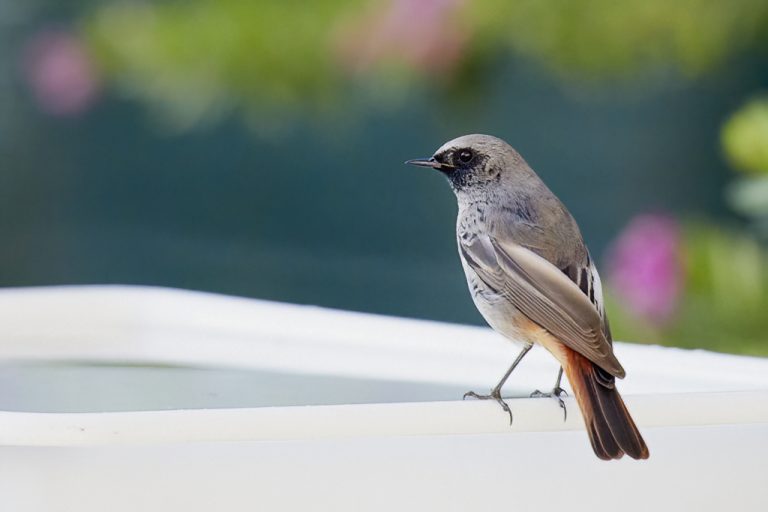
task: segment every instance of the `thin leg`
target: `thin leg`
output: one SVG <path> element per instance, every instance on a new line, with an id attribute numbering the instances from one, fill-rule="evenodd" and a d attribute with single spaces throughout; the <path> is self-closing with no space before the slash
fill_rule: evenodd
<path id="1" fill-rule="evenodd" d="M 510 418 L 510 425 L 512 424 L 513 418 L 511 410 L 501 396 L 501 389 L 513 371 L 527 353 L 532 348 L 532 344 L 526 344 L 499 382 L 491 391 L 490 395 L 481 395 L 473 391 L 469 391 L 463 395 L 463 400 L 470 396 L 479 399 L 493 399 L 497 401 L 504 411 L 508 413 Z"/>
<path id="2" fill-rule="evenodd" d="M 564 371 L 562 365 L 559 370 L 558 375 L 554 389 L 561 389 L 560 387 L 561 381 Z"/>
<path id="3" fill-rule="evenodd" d="M 532 344 L 527 344 L 521 351 L 516 358 L 510 367 L 506 372 L 500 381 L 493 389 L 493 391 L 496 391 L 500 394 L 501 389 L 513 371 L 516 367 L 521 361 L 524 357 L 532 348 Z"/>
<path id="4" fill-rule="evenodd" d="M 568 395 L 566 391 L 560 387 L 563 374 L 563 369 L 561 365 L 558 374 L 557 379 L 555 385 L 550 393 L 544 393 L 538 390 L 536 390 L 529 396 L 534 397 L 538 397 L 557 398 L 559 406 L 563 409 L 564 413 L 564 421 L 568 420 L 567 419 L 567 410 L 563 400 L 562 401 L 561 395 Z"/>

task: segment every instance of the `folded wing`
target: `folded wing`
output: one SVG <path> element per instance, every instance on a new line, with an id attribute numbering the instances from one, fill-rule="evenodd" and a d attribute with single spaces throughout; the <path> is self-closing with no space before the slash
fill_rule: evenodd
<path id="1" fill-rule="evenodd" d="M 460 249 L 469 266 L 487 286 L 508 300 L 520 311 L 560 340 L 564 344 L 582 355 L 610 374 L 620 378 L 624 378 L 625 372 L 613 353 L 612 347 L 603 330 L 603 321 L 599 312 L 586 294 L 557 267 L 531 250 L 515 243 L 501 243 L 492 237 L 477 237 L 470 243 L 460 243 Z"/>

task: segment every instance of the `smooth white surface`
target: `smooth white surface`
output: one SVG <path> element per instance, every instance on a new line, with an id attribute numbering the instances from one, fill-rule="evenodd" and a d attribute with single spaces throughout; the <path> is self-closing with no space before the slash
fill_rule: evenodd
<path id="1" fill-rule="evenodd" d="M 164 364 L 281 372 L 301 380 L 310 374 L 358 381 L 359 402 L 366 399 L 370 379 L 393 383 L 392 402 L 400 397 L 405 403 L 54 414 L 0 411 L 0 497 L 5 511 L 257 510 L 593 510 L 607 508 L 626 510 L 767 510 L 768 501 L 768 360 L 623 344 L 615 348 L 629 376 L 619 386 L 651 449 L 649 461 L 601 462 L 593 455 L 574 400 L 568 399 L 569 417 L 565 424 L 554 400 L 510 399 L 516 420 L 511 428 L 496 404 L 476 401 L 408 402 L 411 391 L 428 385 L 438 389 L 488 389 L 502 373 L 518 350 L 486 329 L 324 310 L 173 290 L 121 287 L 0 290 L 0 362 L 10 367 L 35 361 Z M 544 350 L 533 350 L 512 377 L 511 394 L 550 388 L 558 366 Z"/>
<path id="2" fill-rule="evenodd" d="M 762 426 L 727 426 L 698 429 L 644 429 L 653 452 L 647 464 L 624 460 L 607 464 L 593 458 L 581 432 L 409 437 L 312 441 L 205 443 L 179 445 L 49 449 L 14 447 L 3 449 L 0 461 L 0 493 L 5 511 L 99 511 L 122 512 L 149 511 L 340 511 L 476 511 L 592 511 L 599 510 L 646 511 L 764 511 L 768 498 L 765 482 L 766 430 Z M 719 438 L 732 440 L 732 444 L 719 443 Z"/>
<path id="3" fill-rule="evenodd" d="M 566 402 L 570 415 L 566 422 L 556 402 L 548 400 L 516 399 L 508 401 L 515 414 L 515 422 L 511 425 L 494 402 L 440 402 L 225 409 L 58 414 L 0 412 L 0 446 L 73 446 L 176 443 L 222 441 L 270 441 L 401 436 L 435 436 L 469 434 L 507 434 L 511 432 L 544 432 L 584 430 L 576 402 L 569 397 Z M 665 395 L 663 402 L 653 395 L 633 396 L 628 402 L 636 420 L 645 427 L 692 427 L 734 424 L 768 424 L 768 391 Z"/>
<path id="4" fill-rule="evenodd" d="M 374 379 L 453 384 L 489 388 L 500 378 L 519 349 L 486 328 L 423 321 L 268 302 L 196 292 L 147 287 L 93 286 L 14 289 L 0 290 L 0 360 L 40 360 L 126 362 L 214 367 L 251 368 Z M 616 342 L 615 350 L 629 377 L 618 384 L 625 394 L 752 390 L 768 388 L 768 359 L 755 358 Z M 554 359 L 538 346 L 529 353 L 510 381 L 510 386 L 522 390 L 551 388 L 558 366 Z"/>

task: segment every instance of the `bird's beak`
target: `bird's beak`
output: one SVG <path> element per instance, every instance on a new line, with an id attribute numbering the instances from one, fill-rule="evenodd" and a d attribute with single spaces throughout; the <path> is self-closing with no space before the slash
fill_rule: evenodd
<path id="1" fill-rule="evenodd" d="M 406 164 L 424 167 L 428 167 L 436 169 L 439 169 L 444 166 L 433 157 L 430 158 L 414 159 L 405 161 L 405 165 Z"/>

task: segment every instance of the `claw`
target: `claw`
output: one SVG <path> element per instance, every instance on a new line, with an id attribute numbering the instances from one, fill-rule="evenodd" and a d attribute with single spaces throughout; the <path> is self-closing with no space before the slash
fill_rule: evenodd
<path id="1" fill-rule="evenodd" d="M 496 399 L 497 403 L 499 403 L 504 411 L 509 415 L 509 423 L 511 427 L 513 423 L 513 415 L 510 408 L 509 407 L 506 403 L 501 397 L 497 397 Z"/>
<path id="2" fill-rule="evenodd" d="M 559 405 L 563 410 L 564 416 L 564 420 L 562 421 L 566 422 L 567 420 L 567 409 L 563 400 L 558 396 L 557 398 Z"/>
<path id="3" fill-rule="evenodd" d="M 561 397 L 563 395 L 568 396 L 568 394 L 565 390 L 558 386 L 552 390 L 555 397 L 556 397 L 560 406 L 563 410 L 564 414 L 564 422 L 567 421 L 567 409 L 563 400 Z"/>
<path id="4" fill-rule="evenodd" d="M 530 397 L 535 398 L 555 398 L 558 402 L 559 406 L 563 409 L 564 413 L 564 423 L 567 419 L 567 409 L 564 402 L 561 397 L 563 395 L 568 396 L 568 394 L 565 390 L 558 386 L 550 392 L 546 393 L 536 390 L 530 394 Z"/>
<path id="5" fill-rule="evenodd" d="M 489 395 L 481 395 L 473 391 L 469 391 L 464 394 L 462 400 L 466 399 L 468 397 L 472 397 L 481 400 L 485 400 L 492 399 L 496 401 L 501 407 L 509 416 L 510 420 L 510 426 L 513 422 L 513 416 L 511 410 L 502 397 L 501 398 L 500 390 L 494 388 Z"/>

